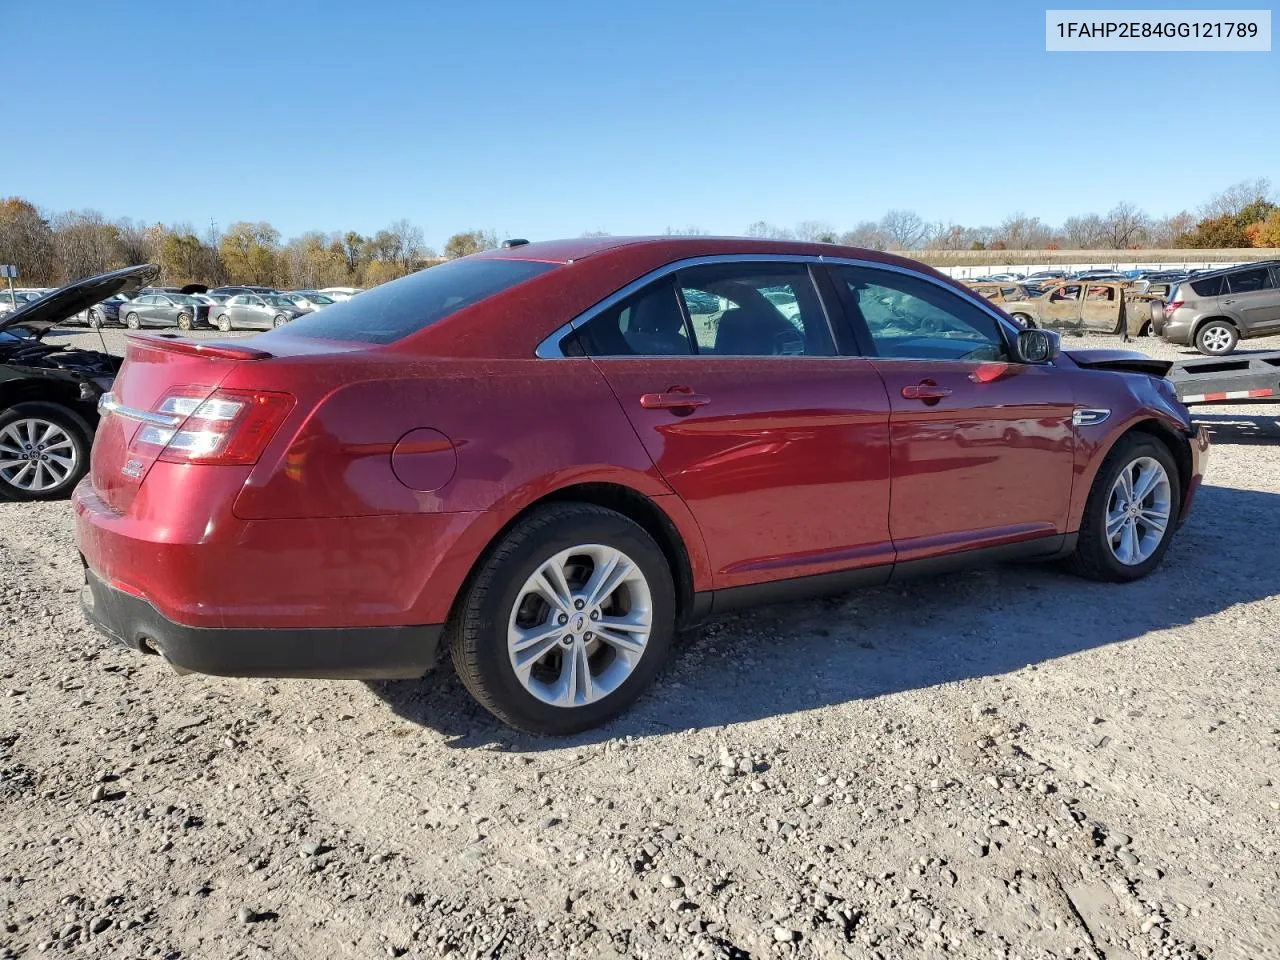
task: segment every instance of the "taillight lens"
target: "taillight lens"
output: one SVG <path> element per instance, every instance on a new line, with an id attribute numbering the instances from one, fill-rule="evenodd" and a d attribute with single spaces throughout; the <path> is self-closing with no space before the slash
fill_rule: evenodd
<path id="1" fill-rule="evenodd" d="M 1173 301 L 1166 303 L 1165 308 L 1164 307 L 1166 316 L 1170 315 L 1175 311 L 1183 306 L 1184 306 L 1184 301 Z"/>
<path id="2" fill-rule="evenodd" d="M 131 446 L 159 448 L 158 459 L 171 462 L 235 465 L 254 464 L 295 403 L 294 397 L 285 393 L 230 390 L 217 390 L 208 395 L 178 390 L 166 396 L 154 409 L 154 413 L 172 418 L 173 426 L 144 423 L 133 439 Z"/>

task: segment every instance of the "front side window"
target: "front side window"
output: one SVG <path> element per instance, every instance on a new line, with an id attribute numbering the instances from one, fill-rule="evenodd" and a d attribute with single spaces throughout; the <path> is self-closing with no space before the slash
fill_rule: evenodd
<path id="1" fill-rule="evenodd" d="M 1053 303 L 1070 302 L 1074 301 L 1079 297 L 1080 289 L 1080 285 L 1064 285 L 1055 288 L 1050 294 L 1049 301 Z"/>
<path id="2" fill-rule="evenodd" d="M 1108 302 L 1115 300 L 1115 289 L 1108 286 L 1092 286 L 1087 289 L 1086 300 L 1093 302 Z"/>
<path id="3" fill-rule="evenodd" d="M 878 356 L 895 359 L 992 361 L 1009 359 L 1006 343 L 997 319 L 976 304 L 937 284 L 920 277 L 877 268 L 838 266 L 833 269 L 838 281 L 847 288 L 855 313 L 855 323 L 860 318 L 869 332 Z"/>
<path id="4" fill-rule="evenodd" d="M 1266 289 L 1271 286 L 1269 272 L 1266 267 L 1241 271 L 1227 276 L 1229 292 L 1233 294 L 1238 294 Z"/>
<path id="5" fill-rule="evenodd" d="M 827 319 L 806 265 L 793 263 L 776 264 L 736 262 L 695 267 L 679 271 L 677 284 L 700 355 L 735 356 L 835 356 L 835 350 Z"/>

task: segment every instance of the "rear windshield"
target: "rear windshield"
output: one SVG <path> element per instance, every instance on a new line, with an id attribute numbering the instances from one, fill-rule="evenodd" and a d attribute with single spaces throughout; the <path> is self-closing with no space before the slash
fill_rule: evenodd
<path id="1" fill-rule="evenodd" d="M 556 264 L 519 260 L 465 258 L 444 263 L 372 289 L 320 311 L 304 315 L 288 325 L 287 332 L 293 336 L 387 344 L 422 329 L 462 309 L 555 268 Z"/>
<path id="2" fill-rule="evenodd" d="M 1224 277 L 1220 275 L 1191 282 L 1190 286 L 1195 293 L 1201 297 L 1215 297 L 1220 295 L 1222 291 Z"/>

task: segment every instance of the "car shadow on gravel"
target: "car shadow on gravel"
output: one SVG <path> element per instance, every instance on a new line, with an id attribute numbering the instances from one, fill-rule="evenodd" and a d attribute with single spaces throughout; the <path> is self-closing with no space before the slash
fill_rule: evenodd
<path id="1" fill-rule="evenodd" d="M 510 730 L 473 702 L 447 664 L 425 681 L 374 682 L 367 686 L 400 716 L 444 734 L 452 747 L 529 751 L 560 749 L 616 738 L 654 736 L 687 729 L 737 724 L 1005 673 L 1195 622 L 1236 605 L 1280 594 L 1280 566 L 1274 563 L 1274 544 L 1280 540 L 1280 494 L 1211 486 L 1202 488 L 1189 521 L 1178 534 L 1160 570 L 1143 581 L 1122 585 L 1085 582 L 1051 566 L 999 567 L 863 590 L 832 598 L 767 607 L 707 623 L 684 637 L 658 681 L 628 712 L 603 727 L 569 738 L 538 737 Z"/>

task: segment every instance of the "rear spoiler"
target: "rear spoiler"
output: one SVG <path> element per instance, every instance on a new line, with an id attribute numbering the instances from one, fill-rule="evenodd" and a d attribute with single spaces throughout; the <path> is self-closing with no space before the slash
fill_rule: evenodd
<path id="1" fill-rule="evenodd" d="M 126 340 L 149 347 L 178 353 L 224 359 L 247 361 L 258 361 L 272 358 L 273 354 L 256 348 L 231 342 L 209 342 L 195 341 L 176 334 L 163 334 L 129 333 Z"/>

